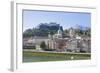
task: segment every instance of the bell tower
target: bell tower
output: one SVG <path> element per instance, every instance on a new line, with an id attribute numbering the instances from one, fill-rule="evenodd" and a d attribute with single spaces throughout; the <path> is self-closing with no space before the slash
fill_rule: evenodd
<path id="1" fill-rule="evenodd" d="M 60 26 L 57 32 L 57 36 L 58 38 L 62 38 L 62 35 L 63 33 Z"/>

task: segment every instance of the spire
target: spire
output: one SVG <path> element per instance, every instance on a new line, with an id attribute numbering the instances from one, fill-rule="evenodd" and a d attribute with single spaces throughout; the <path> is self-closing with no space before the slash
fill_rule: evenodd
<path id="1" fill-rule="evenodd" d="M 69 34 L 71 38 L 75 36 L 75 32 L 73 28 L 71 27 L 69 30 Z"/>
<path id="2" fill-rule="evenodd" d="M 57 38 L 62 38 L 62 33 L 63 33 L 60 26 L 59 27 L 59 28 L 56 35 Z"/>
<path id="3" fill-rule="evenodd" d="M 62 35 L 62 31 L 60 26 L 59 25 L 58 34 Z"/>
<path id="4" fill-rule="evenodd" d="M 49 31 L 48 36 L 48 38 L 52 39 L 52 36 Z"/>

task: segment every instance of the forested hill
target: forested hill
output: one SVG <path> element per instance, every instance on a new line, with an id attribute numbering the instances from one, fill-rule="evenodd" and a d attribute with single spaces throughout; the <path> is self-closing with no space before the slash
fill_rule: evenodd
<path id="1" fill-rule="evenodd" d="M 58 29 L 61 29 L 63 32 L 63 28 L 64 27 L 60 26 L 61 25 L 56 23 L 52 22 L 50 23 L 40 23 L 37 27 L 32 29 L 28 29 L 23 32 L 23 37 L 37 36 L 48 36 L 49 33 L 52 35 L 56 33 Z M 34 26 L 34 25 L 33 24 L 33 26 Z"/>

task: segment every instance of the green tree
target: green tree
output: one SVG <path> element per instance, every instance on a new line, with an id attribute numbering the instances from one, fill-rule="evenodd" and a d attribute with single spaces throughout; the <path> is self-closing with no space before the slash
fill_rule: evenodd
<path id="1" fill-rule="evenodd" d="M 69 33 L 68 29 L 65 29 L 64 31 L 65 33 Z"/>
<path id="2" fill-rule="evenodd" d="M 41 42 L 40 46 L 44 51 L 47 47 L 44 41 L 42 42 Z"/>
<path id="3" fill-rule="evenodd" d="M 24 30 L 23 37 L 30 37 L 34 34 L 33 33 L 32 29 L 27 29 L 25 32 Z"/>

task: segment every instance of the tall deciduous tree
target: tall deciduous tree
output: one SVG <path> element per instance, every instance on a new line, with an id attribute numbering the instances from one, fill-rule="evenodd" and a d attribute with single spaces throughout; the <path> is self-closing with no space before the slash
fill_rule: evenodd
<path id="1" fill-rule="evenodd" d="M 40 46 L 44 51 L 47 47 L 44 41 L 42 42 L 41 42 Z"/>

